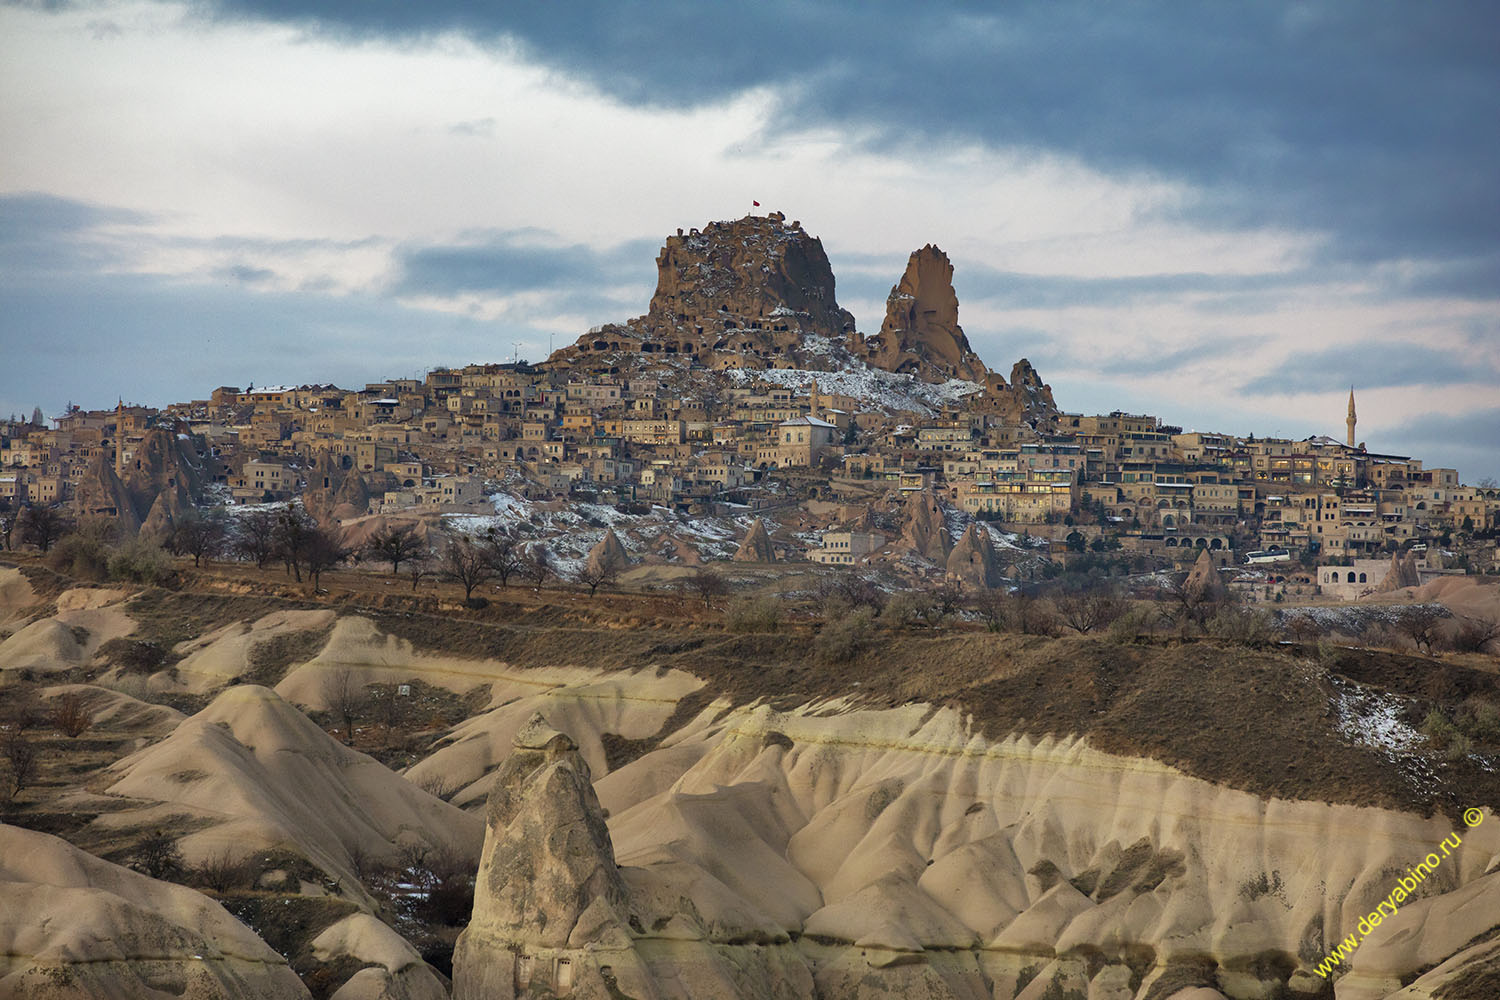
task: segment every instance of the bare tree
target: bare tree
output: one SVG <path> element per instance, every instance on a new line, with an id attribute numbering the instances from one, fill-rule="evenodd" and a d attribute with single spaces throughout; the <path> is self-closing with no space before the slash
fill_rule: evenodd
<path id="1" fill-rule="evenodd" d="M 77 692 L 70 692 L 58 697 L 52 715 L 52 722 L 55 729 L 70 738 L 76 738 L 89 729 L 93 723 L 93 715 L 85 708 L 83 696 Z"/>
<path id="2" fill-rule="evenodd" d="M 1059 616 L 1064 624 L 1081 634 L 1086 634 L 1095 629 L 1106 627 L 1122 615 L 1125 609 L 1124 603 L 1110 594 L 1098 590 L 1057 595 L 1053 600 Z"/>
<path id="3" fill-rule="evenodd" d="M 11 541 L 16 522 L 16 514 L 7 507 L 0 506 L 0 547 L 7 551 L 11 550 Z"/>
<path id="4" fill-rule="evenodd" d="M 19 725 L 13 725 L 0 739 L 0 749 L 8 765 L 9 793 L 12 798 L 33 783 L 39 767 L 39 757 L 36 743 L 22 732 Z"/>
<path id="5" fill-rule="evenodd" d="M 1447 611 L 1439 605 L 1414 605 L 1406 608 L 1393 624 L 1396 630 L 1411 639 L 1419 651 L 1430 655 L 1436 646 L 1442 642 L 1442 622 L 1449 616 Z"/>
<path id="6" fill-rule="evenodd" d="M 239 518 L 234 539 L 234 546 L 237 552 L 262 570 L 276 553 L 276 515 L 269 510 L 259 509 L 250 512 Z"/>
<path id="7" fill-rule="evenodd" d="M 881 613 L 885 605 L 885 595 L 871 580 L 853 571 L 845 570 L 835 573 L 819 581 L 817 591 L 820 602 L 825 605 L 840 604 L 850 608 L 869 607 L 876 616 Z"/>
<path id="8" fill-rule="evenodd" d="M 343 723 L 347 744 L 352 745 L 354 740 L 353 724 L 367 711 L 369 702 L 367 689 L 360 682 L 351 668 L 341 667 L 325 675 L 322 692 L 324 701 L 332 715 Z"/>
<path id="9" fill-rule="evenodd" d="M 992 632 L 1000 632 L 1010 629 L 1015 623 L 1015 602 L 1008 590 L 1002 586 L 980 591 L 970 598 L 970 606 L 984 620 L 988 630 Z"/>
<path id="10" fill-rule="evenodd" d="M 366 544 L 366 551 L 374 558 L 390 562 L 392 575 L 398 575 L 401 564 L 415 558 L 424 546 L 416 534 L 414 525 L 408 524 L 389 526 L 375 532 Z"/>
<path id="11" fill-rule="evenodd" d="M 211 558 L 223 551 L 228 535 L 228 529 L 222 514 L 216 512 L 206 515 L 192 512 L 177 520 L 167 540 L 166 548 L 175 554 L 193 556 L 195 568 L 200 566 L 202 558 Z"/>
<path id="12" fill-rule="evenodd" d="M 464 535 L 450 539 L 443 553 L 440 573 L 446 579 L 458 583 L 464 588 L 466 602 L 471 601 L 474 589 L 493 577 L 495 571 L 484 547 L 469 536 Z"/>
<path id="13" fill-rule="evenodd" d="M 51 505 L 33 504 L 27 506 L 20 512 L 18 523 L 22 543 L 36 546 L 39 551 L 45 553 L 65 534 L 69 527 L 61 512 Z"/>
<path id="14" fill-rule="evenodd" d="M 1483 652 L 1491 643 L 1500 638 L 1500 622 L 1484 618 L 1466 618 L 1454 638 L 1454 647 L 1463 652 Z"/>
<path id="15" fill-rule="evenodd" d="M 688 586 L 703 602 L 705 608 L 712 608 L 714 599 L 723 596 L 728 590 L 727 584 L 722 577 L 708 569 L 700 568 L 687 579 Z"/>
<path id="16" fill-rule="evenodd" d="M 288 502 L 276 515 L 273 536 L 276 553 L 286 565 L 288 574 L 294 575 L 297 582 L 302 582 L 301 570 L 306 558 L 308 548 L 312 543 L 318 527 L 316 522 L 299 502 Z"/>
<path id="17" fill-rule="evenodd" d="M 348 850 L 350 867 L 361 883 L 367 885 L 371 880 L 380 878 L 389 873 L 391 866 L 389 862 L 371 852 L 361 843 L 357 843 Z"/>
<path id="18" fill-rule="evenodd" d="M 157 830 L 142 839 L 128 856 L 130 867 L 153 878 L 164 879 L 182 873 L 184 866 L 183 857 L 175 839 L 162 830 Z"/>
<path id="19" fill-rule="evenodd" d="M 592 598 L 600 586 L 613 584 L 618 575 L 618 568 L 613 562 L 607 562 L 597 565 L 585 564 L 578 572 L 575 578 L 579 583 L 588 588 L 589 593 Z"/>
<path id="20" fill-rule="evenodd" d="M 321 573 L 333 568 L 351 556 L 351 550 L 342 542 L 340 533 L 335 530 L 315 526 L 303 546 L 302 557 L 307 567 L 312 588 L 315 593 L 318 589 Z"/>
<path id="21" fill-rule="evenodd" d="M 962 581 L 954 577 L 946 576 L 933 588 L 932 595 L 938 619 L 946 618 L 957 612 L 963 603 L 964 593 Z"/>
<path id="22" fill-rule="evenodd" d="M 528 547 L 522 561 L 522 569 L 525 575 L 534 585 L 535 590 L 540 591 L 547 579 L 554 574 L 555 568 L 551 552 L 544 543 L 537 542 Z"/>
<path id="23" fill-rule="evenodd" d="M 522 553 L 517 539 L 505 531 L 497 529 L 489 529 L 484 535 L 482 539 L 494 576 L 500 580 L 502 587 L 507 587 L 509 579 L 521 571 L 523 567 Z"/>
<path id="24" fill-rule="evenodd" d="M 246 881 L 249 873 L 243 858 L 237 855 L 231 847 L 225 847 L 220 851 L 206 858 L 193 869 L 193 873 L 199 883 L 210 890 L 222 894 L 239 887 Z"/>

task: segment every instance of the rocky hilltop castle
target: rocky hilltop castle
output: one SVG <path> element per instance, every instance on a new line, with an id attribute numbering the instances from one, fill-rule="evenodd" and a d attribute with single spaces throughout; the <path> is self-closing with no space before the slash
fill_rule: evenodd
<path id="1" fill-rule="evenodd" d="M 549 365 L 610 377 L 651 367 L 652 362 L 670 359 L 715 371 L 780 369 L 837 370 L 864 365 L 938 384 L 954 378 L 978 384 L 984 392 L 973 401 L 992 413 L 1015 420 L 1055 413 L 1051 391 L 1024 359 L 1014 367 L 1010 382 L 990 371 L 972 349 L 958 321 L 958 300 L 952 284 L 953 266 L 942 249 L 930 244 L 912 253 L 906 269 L 890 292 L 880 332 L 867 336 L 856 330 L 854 317 L 837 303 L 835 277 L 820 240 L 779 212 L 719 222 L 668 237 L 657 259 L 658 285 L 644 316 L 595 328 L 549 359 Z"/>

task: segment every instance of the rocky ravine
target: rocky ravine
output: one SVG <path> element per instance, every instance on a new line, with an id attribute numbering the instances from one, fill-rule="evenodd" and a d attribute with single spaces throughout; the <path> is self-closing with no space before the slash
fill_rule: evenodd
<path id="1" fill-rule="evenodd" d="M 572 739 L 534 718 L 494 782 L 474 918 L 455 958 L 455 996 L 705 997 L 709 996 L 1039 998 L 1265 997 L 1335 995 L 1313 968 L 1396 885 L 1396 879 L 1453 831 L 1449 821 L 1386 810 L 1263 799 L 1201 781 L 1154 762 L 1102 754 L 1078 740 L 985 740 L 972 734 L 960 711 L 919 706 L 871 712 L 834 704 L 794 713 L 710 709 L 656 751 L 590 785 L 589 770 Z M 1337 986 L 1338 999 L 1431 996 L 1444 982 L 1475 977 L 1500 960 L 1500 942 L 1486 936 L 1500 925 L 1500 821 L 1462 832 L 1463 846 L 1359 951 Z"/>
<path id="2" fill-rule="evenodd" d="M 881 704 L 878 655 L 861 664 L 860 698 L 729 696 L 707 639 L 681 653 L 618 650 L 629 669 L 568 665 L 601 657 L 584 632 L 536 629 L 536 642 L 563 641 L 550 656 L 512 644 L 518 660 L 558 663 L 545 668 L 417 650 L 364 617 L 280 610 L 247 627 L 225 627 L 179 645 L 181 676 L 215 700 L 187 721 L 159 709 L 139 738 L 151 741 L 100 781 L 67 794 L 99 816 L 84 834 L 139 816 L 189 815 L 194 825 L 180 843 L 192 860 L 228 843 L 291 851 L 338 880 L 340 898 L 359 910 L 317 947 L 361 958 L 374 995 L 431 995 L 439 981 L 370 916 L 345 854 L 456 838 L 467 854 L 484 837 L 474 915 L 454 958 L 456 996 L 951 998 L 1143 1000 L 1325 996 L 1340 999 L 1493 997 L 1500 968 L 1500 819 L 1458 831 L 1463 843 L 1358 949 L 1333 986 L 1313 970 L 1418 861 L 1455 832 L 1445 815 L 1257 795 L 1079 737 L 1038 737 L 971 716 L 984 702 Z M 261 993 L 297 992 L 278 961 L 237 937 L 201 896 L 119 870 L 47 837 L 32 844 L 17 830 L 5 850 L 3 911 L 12 914 L 5 985 L 71 976 L 65 996 L 110 996 L 110 983 L 140 982 L 193 996 L 244 995 L 238 983 L 269 976 Z M 404 777 L 338 746 L 290 706 L 325 707 L 326 678 L 347 669 L 374 683 L 409 679 L 458 691 L 487 690 L 483 710 L 450 729 Z M 320 649 L 289 665 L 275 690 L 230 682 L 260 642 L 314 622 L 329 629 Z M 1046 714 L 1018 685 L 1073 703 L 1090 697 L 1057 662 L 1038 675 L 1006 667 L 1007 699 Z M 1465 792 L 1412 757 L 1384 751 L 1385 729 L 1346 733 L 1401 781 Z M 1104 718 L 1121 703 L 1159 697 L 1137 680 L 1169 657 L 1160 649 L 1123 664 Z M 162 916 L 163 944 L 108 950 L 134 912 Z M 1302 695 L 1344 733 L 1346 676 L 1325 705 L 1311 666 Z M 1347 764 L 1306 751 L 1293 762 L 1318 778 L 1305 788 L 1333 787 Z M 133 605 L 93 606 L 71 591 L 56 600 L 102 628 Z M 1392 704 L 1379 672 L 1400 667 L 1388 654 L 1364 665 L 1369 698 Z M 1477 770 L 1458 770 L 1475 781 L 1463 803 L 1492 811 L 1494 786 Z M 1490 686 L 1489 675 L 1431 663 L 1428 679 Z M 1202 732 L 1172 738 L 1190 768 L 1205 766 Z M 410 786 L 432 775 L 458 786 L 447 805 Z M 69 900 L 37 931 L 29 915 L 52 898 Z M 1076 657 L 1104 657 L 1111 647 L 1052 644 Z M 1241 659 L 1231 669 L 1270 682 L 1262 661 Z M 34 670 L 0 655 L 0 682 Z M 771 660 L 735 666 L 771 684 Z M 489 640 L 521 642 L 520 627 L 495 629 Z M 1021 640 L 997 637 L 987 655 L 1000 656 Z M 1253 740 L 1253 730 L 1221 731 L 1226 744 Z M 1205 661 L 1232 653 L 1206 644 L 1192 654 Z M 151 709 L 115 694 L 120 708 Z"/>

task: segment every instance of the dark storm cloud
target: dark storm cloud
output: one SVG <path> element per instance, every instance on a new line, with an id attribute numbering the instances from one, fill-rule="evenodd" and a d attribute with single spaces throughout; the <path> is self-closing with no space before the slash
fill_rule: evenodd
<path id="1" fill-rule="evenodd" d="M 220 384 L 325 382 L 354 386 L 439 365 L 508 358 L 518 340 L 523 356 L 541 357 L 549 340 L 546 332 L 521 322 L 485 322 L 462 316 L 405 308 L 391 299 L 261 291 L 245 283 L 190 284 L 148 275 L 78 273 L 40 278 L 0 272 L 0 408 L 40 405 L 49 413 L 59 413 L 69 398 L 84 405 L 112 405 L 116 397 L 158 405 L 199 397 Z"/>
<path id="2" fill-rule="evenodd" d="M 1255 395 L 1337 391 L 1351 384 L 1360 388 L 1431 386 L 1481 383 L 1500 384 L 1500 373 L 1492 364 L 1476 358 L 1418 344 L 1390 343 L 1367 343 L 1293 354 L 1270 370 L 1239 387 L 1242 392 Z"/>
<path id="3" fill-rule="evenodd" d="M 1428 468 L 1440 467 L 1457 468 L 1463 482 L 1473 483 L 1483 478 L 1500 479 L 1500 407 L 1464 414 L 1424 413 L 1410 419 L 1398 427 L 1372 431 L 1371 447 L 1406 454 L 1419 455 Z"/>
<path id="4" fill-rule="evenodd" d="M 1500 448 L 1500 407 L 1464 414 L 1425 413 L 1412 418 L 1396 429 L 1385 432 L 1391 441 L 1410 447 L 1451 444 L 1489 449 L 1493 452 Z M 1500 460 L 1500 452 L 1495 457 Z"/>
<path id="5" fill-rule="evenodd" d="M 653 261 L 657 245 L 655 241 L 632 241 L 602 252 L 583 245 L 558 246 L 539 241 L 537 232 L 523 231 L 484 234 L 464 244 L 409 247 L 398 252 L 399 275 L 392 286 L 395 294 L 444 296 L 478 292 L 504 294 L 537 290 L 584 290 L 623 283 L 638 283 L 649 288 L 653 275 Z"/>
<path id="6" fill-rule="evenodd" d="M 35 193 L 0 195 L 0 271 L 13 274 L 50 272 L 97 266 L 113 259 L 115 254 L 109 245 L 98 238 L 98 229 L 107 226 L 138 226 L 150 221 L 149 217 L 120 208 L 97 205 Z"/>
<path id="7" fill-rule="evenodd" d="M 1420 258 L 1455 263 L 1454 283 L 1500 248 L 1500 129 L 1500 20 L 1486 4 L 1353 2 L 1243 4 L 1047 3 L 1008 5 L 885 2 L 720 4 L 623 2 L 479 5 L 451 0 L 412 5 L 398 0 L 220 0 L 203 8 L 219 15 L 295 22 L 334 33 L 411 38 L 451 30 L 485 41 L 516 40 L 530 56 L 634 104 L 683 105 L 729 95 L 758 84 L 779 85 L 789 95 L 775 126 L 791 128 L 832 123 L 862 126 L 878 145 L 918 148 L 937 139 L 971 140 L 1072 154 L 1107 172 L 1140 172 L 1190 183 L 1204 194 L 1176 215 L 1247 228 L 1281 226 L 1329 232 L 1328 263 Z"/>
<path id="8" fill-rule="evenodd" d="M 1233 297 L 1237 302 L 1261 297 L 1268 304 L 1283 301 L 1286 291 L 1312 283 L 1314 276 L 1301 272 L 1281 274 L 1221 275 L 1188 272 L 1105 278 L 1088 278 L 1000 271 L 966 263 L 960 276 L 956 273 L 954 286 L 960 290 L 960 301 L 982 300 L 993 306 L 1015 309 L 1057 309 L 1078 306 L 1111 307 L 1165 300 L 1181 301 L 1185 296 Z"/>

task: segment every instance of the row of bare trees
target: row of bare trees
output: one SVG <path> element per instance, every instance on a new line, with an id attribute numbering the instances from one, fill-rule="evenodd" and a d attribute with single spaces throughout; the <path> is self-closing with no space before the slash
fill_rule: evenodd
<path id="1" fill-rule="evenodd" d="M 464 587 L 466 601 L 473 601 L 473 591 L 486 582 L 499 579 L 501 586 L 508 586 L 511 579 L 518 577 L 531 582 L 538 591 L 549 578 L 558 575 L 558 567 L 550 549 L 540 541 L 525 546 L 514 536 L 500 528 L 490 528 L 477 535 L 462 534 L 450 539 L 443 550 L 440 563 L 440 573 L 445 578 Z"/>

